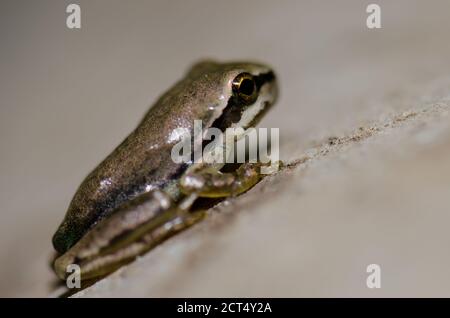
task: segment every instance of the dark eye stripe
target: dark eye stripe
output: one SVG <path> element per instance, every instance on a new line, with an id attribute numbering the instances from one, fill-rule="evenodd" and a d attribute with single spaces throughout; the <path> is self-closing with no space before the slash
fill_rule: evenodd
<path id="1" fill-rule="evenodd" d="M 242 104 L 236 96 L 232 95 L 229 99 L 227 104 L 221 115 L 213 122 L 212 127 L 218 128 L 222 131 L 224 131 L 234 123 L 239 122 L 246 107 L 242 107 Z M 256 94 L 259 94 L 259 90 L 265 83 L 270 82 L 275 80 L 275 73 L 271 72 L 261 74 L 253 77 L 254 82 L 255 84 Z M 247 104 L 243 106 L 248 106 Z M 262 111 L 261 113 L 261 114 L 265 111 Z"/>

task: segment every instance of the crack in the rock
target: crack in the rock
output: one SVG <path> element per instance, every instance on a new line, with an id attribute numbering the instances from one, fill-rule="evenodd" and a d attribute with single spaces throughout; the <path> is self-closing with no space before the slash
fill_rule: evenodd
<path id="1" fill-rule="evenodd" d="M 331 152 L 334 152 L 343 147 L 346 146 L 364 141 L 372 137 L 377 136 L 391 129 L 395 129 L 416 121 L 426 116 L 439 115 L 446 113 L 450 110 L 450 103 L 434 103 L 417 110 L 409 110 L 393 116 L 387 120 L 376 122 L 367 127 L 362 126 L 347 135 L 339 137 L 333 136 L 328 138 L 327 141 L 315 147 L 306 150 L 304 155 L 297 159 L 293 160 L 284 166 L 279 172 L 285 169 L 292 169 L 314 159 L 325 156 Z"/>

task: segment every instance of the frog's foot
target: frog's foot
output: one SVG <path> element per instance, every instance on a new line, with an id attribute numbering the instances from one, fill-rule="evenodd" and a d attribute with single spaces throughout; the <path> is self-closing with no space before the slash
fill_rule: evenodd
<path id="1" fill-rule="evenodd" d="M 273 166 L 270 162 L 266 164 L 262 163 L 244 163 L 236 170 L 232 172 L 228 172 L 224 173 L 217 170 L 212 169 L 208 166 L 204 166 L 196 170 L 189 172 L 181 178 L 180 183 L 181 191 L 186 194 L 193 195 L 205 198 L 221 198 L 231 196 L 235 196 L 247 191 L 260 181 L 264 177 L 267 172 L 271 172 L 270 167 L 276 166 L 277 168 L 280 166 L 280 162 L 276 162 Z"/>

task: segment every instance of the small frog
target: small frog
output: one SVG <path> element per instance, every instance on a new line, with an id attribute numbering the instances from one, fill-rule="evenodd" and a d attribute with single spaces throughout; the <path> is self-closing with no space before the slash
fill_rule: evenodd
<path id="1" fill-rule="evenodd" d="M 165 239 L 200 220 L 205 213 L 192 211 L 192 205 L 200 198 L 224 198 L 245 192 L 261 179 L 260 164 L 245 163 L 230 171 L 222 171 L 224 164 L 211 164 L 187 162 L 175 163 L 171 156 L 172 147 L 179 142 L 181 137 L 174 133 L 177 128 L 185 128 L 189 131 L 194 130 L 194 120 L 201 120 L 204 130 L 213 127 L 223 130 L 230 127 L 241 127 L 246 129 L 255 125 L 276 101 L 278 89 L 275 74 L 268 66 L 257 63 L 236 62 L 230 63 L 218 63 L 214 61 L 203 61 L 194 65 L 185 77 L 159 98 L 134 131 L 86 177 L 72 199 L 65 217 L 53 237 L 53 246 L 59 254 L 54 263 L 55 272 L 62 279 L 67 278 L 66 267 L 72 263 L 80 266 L 82 280 L 98 279 L 114 271 L 152 248 Z M 201 145 L 203 140 L 193 140 Z"/>

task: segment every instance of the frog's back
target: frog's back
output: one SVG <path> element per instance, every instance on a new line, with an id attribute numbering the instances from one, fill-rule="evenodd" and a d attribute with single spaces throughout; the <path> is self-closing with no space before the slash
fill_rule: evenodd
<path id="1" fill-rule="evenodd" d="M 84 235 L 90 227 L 100 219 L 106 217 L 124 203 L 152 189 L 161 189 L 183 171 L 186 165 L 174 163 L 170 158 L 171 148 L 168 144 L 160 144 L 152 138 L 147 138 L 137 129 L 132 133 L 103 161 L 86 177 L 79 187 L 70 204 L 64 220 L 53 237 L 53 242 L 55 249 L 62 254 Z"/>

